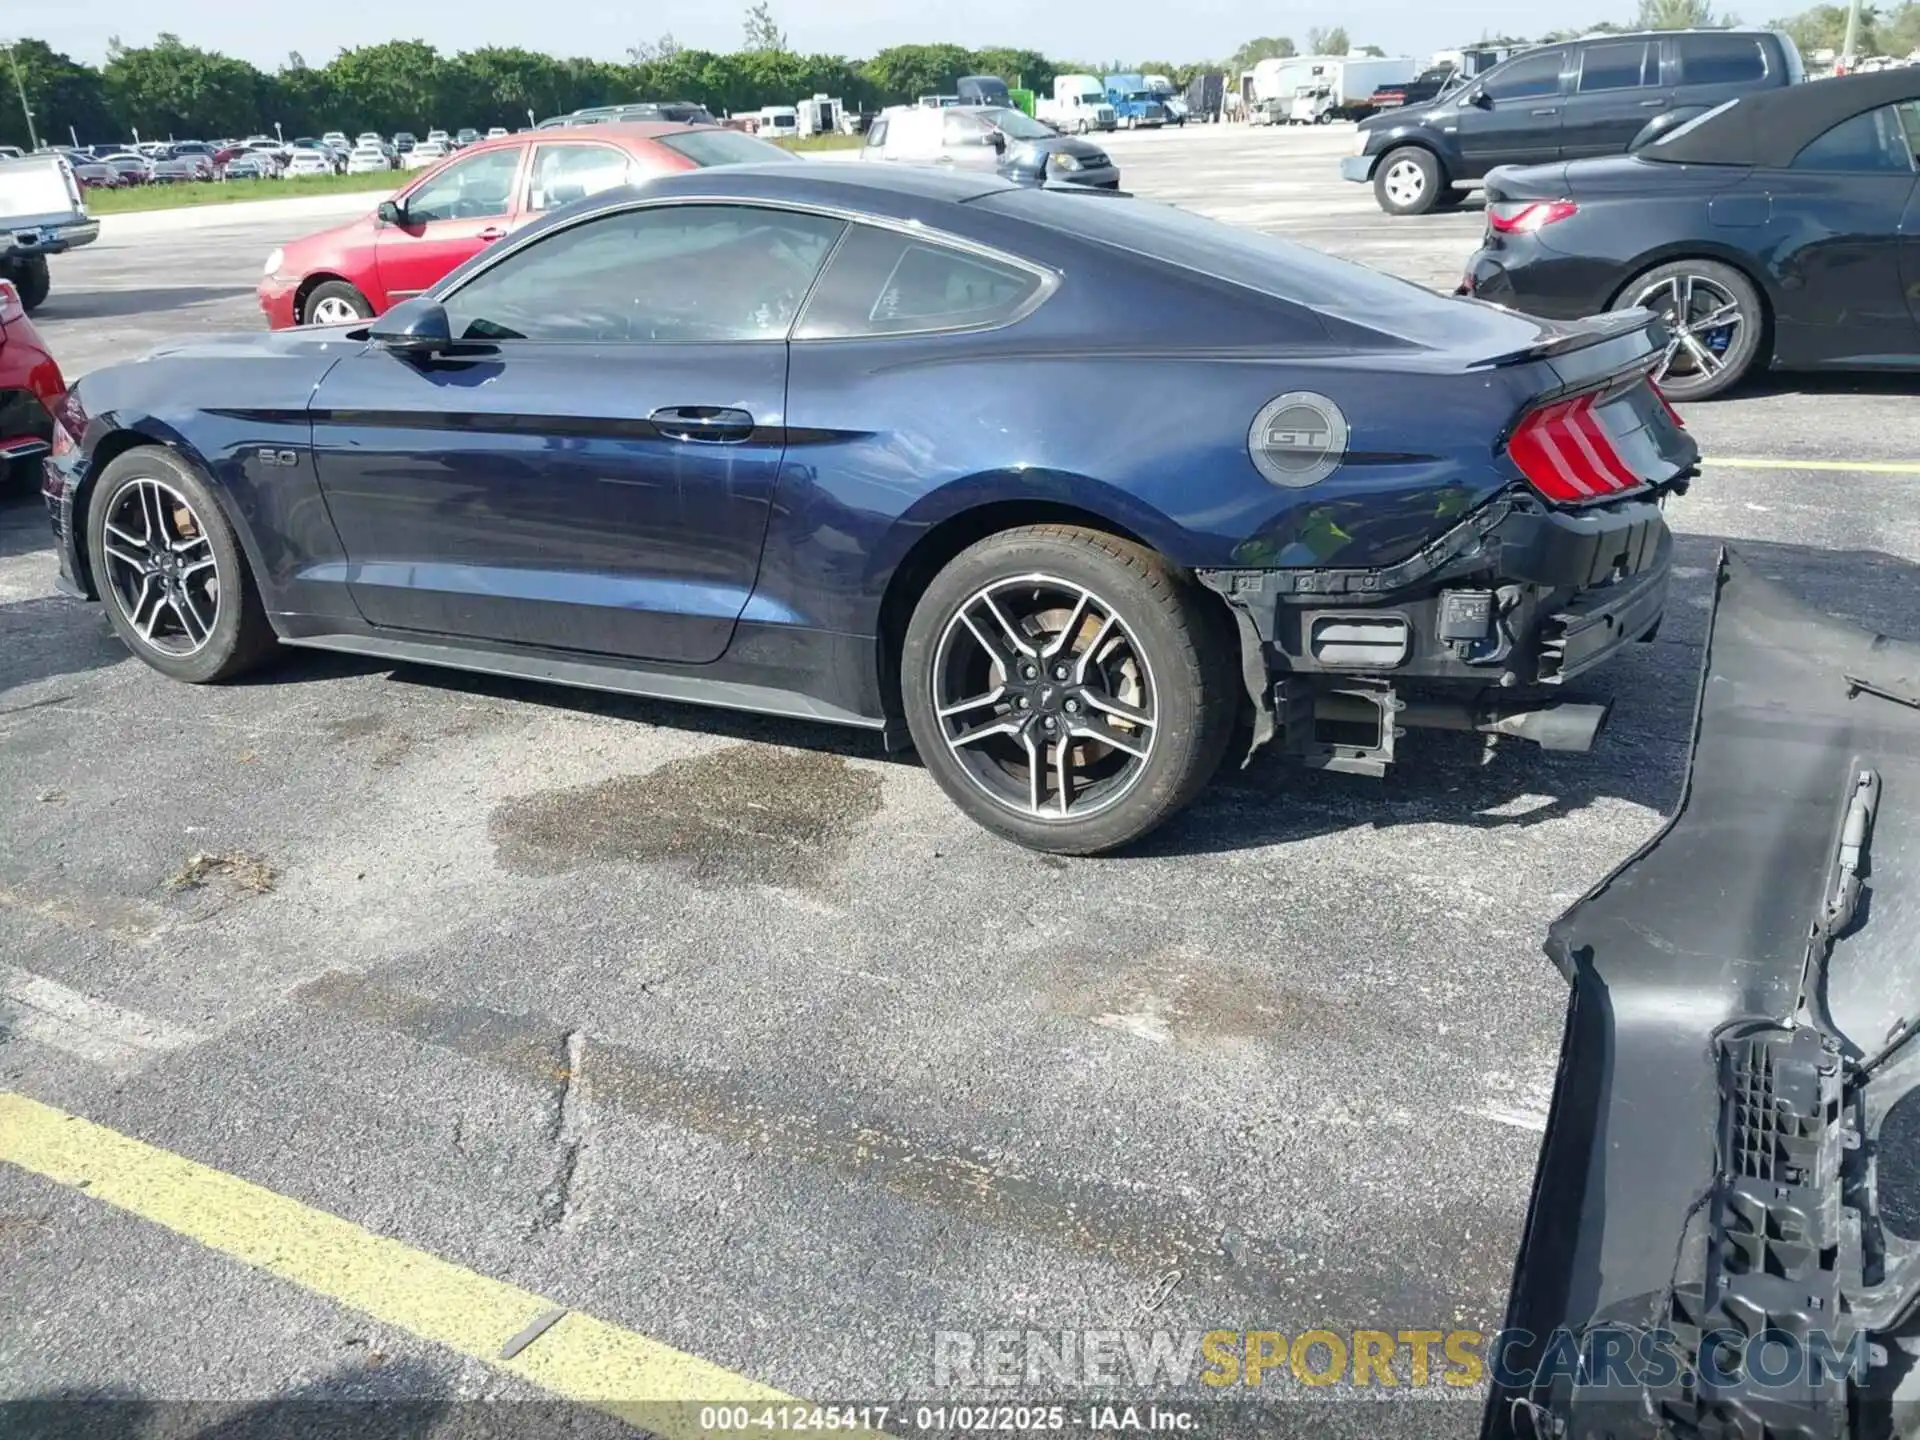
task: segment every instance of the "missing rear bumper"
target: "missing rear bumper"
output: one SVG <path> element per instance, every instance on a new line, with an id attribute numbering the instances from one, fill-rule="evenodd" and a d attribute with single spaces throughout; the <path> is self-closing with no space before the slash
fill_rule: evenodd
<path id="1" fill-rule="evenodd" d="M 1507 495 L 1486 507 L 1404 562 L 1377 570 L 1204 570 L 1197 577 L 1224 598 L 1238 621 L 1242 673 L 1256 713 L 1254 749 L 1279 736 L 1287 753 L 1314 767 L 1378 775 L 1393 761 L 1396 741 L 1408 728 L 1441 728 L 1525 740 L 1556 750 L 1588 750 L 1606 720 L 1606 707 L 1573 702 L 1557 688 L 1603 663 L 1627 643 L 1653 638 L 1665 611 L 1673 543 L 1656 498 L 1642 498 L 1575 511 L 1549 509 L 1522 496 Z"/>

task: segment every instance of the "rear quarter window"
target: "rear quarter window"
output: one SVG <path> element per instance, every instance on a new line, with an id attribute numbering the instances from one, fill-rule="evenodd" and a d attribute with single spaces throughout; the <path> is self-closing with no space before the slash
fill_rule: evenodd
<path id="1" fill-rule="evenodd" d="M 922 237 L 857 224 L 849 232 L 814 289 L 792 337 L 797 340 L 861 338 L 972 329 L 1004 324 L 1023 315 L 1042 297 L 1047 279 L 1038 271 Z"/>
<path id="2" fill-rule="evenodd" d="M 700 167 L 775 161 L 801 163 L 800 157 L 783 147 L 741 132 L 715 129 L 654 137 L 655 143 L 692 161 Z"/>
<path id="3" fill-rule="evenodd" d="M 1705 85 L 1755 82 L 1766 78 L 1769 69 L 1767 48 L 1760 37 L 1747 35 L 1684 34 L 1676 38 L 1680 70 L 1679 83 L 1685 85 Z"/>

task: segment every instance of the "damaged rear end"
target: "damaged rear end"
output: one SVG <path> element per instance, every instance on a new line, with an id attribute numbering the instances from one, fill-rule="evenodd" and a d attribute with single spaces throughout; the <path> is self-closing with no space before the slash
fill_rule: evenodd
<path id="1" fill-rule="evenodd" d="M 1606 718 L 1607 706 L 1573 697 L 1566 687 L 1632 642 L 1653 638 L 1664 612 L 1672 543 L 1661 509 L 1666 495 L 1683 492 L 1698 466 L 1698 448 L 1650 378 L 1666 341 L 1659 321 L 1642 311 L 1543 329 L 1523 348 L 1476 361 L 1462 378 L 1515 397 L 1516 407 L 1490 441 L 1489 463 L 1508 478 L 1503 490 L 1397 563 L 1363 570 L 1321 567 L 1201 570 L 1198 578 L 1226 599 L 1241 630 L 1243 674 L 1257 711 L 1256 745 L 1276 738 L 1288 753 L 1314 767 L 1378 775 L 1394 759 L 1395 741 L 1409 727 L 1447 728 L 1530 740 L 1552 749 L 1586 750 Z"/>
<path id="2" fill-rule="evenodd" d="M 1554 1436 L 1868 1437 L 1911 1433 L 1920 1415 L 1914 1299 L 1920 1284 L 1920 852 L 1920 650 L 1813 613 L 1730 556 L 1722 561 L 1685 795 L 1663 833 L 1553 925 L 1547 948 L 1572 985 L 1560 1068 L 1504 1332 L 1488 1354 L 1495 1385 L 1483 1431 L 1492 1440 Z"/>

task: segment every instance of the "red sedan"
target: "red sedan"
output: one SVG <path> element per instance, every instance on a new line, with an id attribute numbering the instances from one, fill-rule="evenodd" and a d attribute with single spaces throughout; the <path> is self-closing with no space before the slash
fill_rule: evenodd
<path id="1" fill-rule="evenodd" d="M 603 190 L 641 182 L 660 174 L 724 164 L 796 159 L 773 143 L 717 126 L 638 122 L 545 129 L 484 142 L 459 150 L 362 218 L 273 251 L 257 293 L 271 328 L 353 322 L 380 314 L 397 302 L 426 291 L 470 256 L 552 209 Z"/>
<path id="2" fill-rule="evenodd" d="M 38 474 L 38 460 L 50 452 L 54 428 L 54 411 L 66 391 L 62 374 L 28 317 L 19 294 L 11 282 L 0 280 L 0 489 L 11 489 L 26 474 Z"/>

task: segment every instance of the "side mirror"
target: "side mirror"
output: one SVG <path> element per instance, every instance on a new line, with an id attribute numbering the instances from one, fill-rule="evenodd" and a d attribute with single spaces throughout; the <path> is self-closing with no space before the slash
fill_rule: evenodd
<path id="1" fill-rule="evenodd" d="M 989 131 L 985 142 L 998 152 L 1004 153 L 1007 147 L 1007 141 L 1005 135 L 997 131 Z"/>
<path id="2" fill-rule="evenodd" d="M 1484 88 L 1477 88 L 1465 97 L 1465 103 L 1481 110 L 1490 110 L 1494 108 L 1494 102 L 1492 98 Z"/>
<path id="3" fill-rule="evenodd" d="M 370 340 L 392 350 L 411 354 L 428 355 L 450 349 L 453 345 L 449 318 L 443 305 L 433 297 L 421 296 L 400 303 L 372 322 L 368 332 Z"/>
<path id="4" fill-rule="evenodd" d="M 402 202 L 392 199 L 380 201 L 376 208 L 376 217 L 381 223 L 398 226 L 406 224 L 406 212 Z"/>

